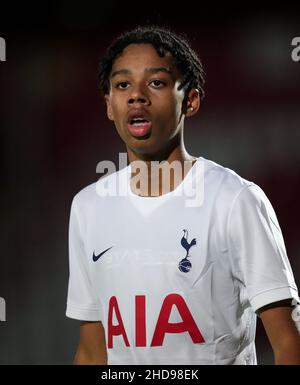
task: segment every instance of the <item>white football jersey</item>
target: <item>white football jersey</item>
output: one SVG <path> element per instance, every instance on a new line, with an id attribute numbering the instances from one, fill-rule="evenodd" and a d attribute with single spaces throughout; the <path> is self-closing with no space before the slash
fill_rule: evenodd
<path id="1" fill-rule="evenodd" d="M 299 300 L 295 282 L 276 215 L 268 199 L 260 187 L 242 178 L 233 171 L 200 156 L 182 182 L 172 192 L 156 197 L 142 197 L 133 193 L 130 186 L 131 165 L 98 181 L 82 190 L 74 197 L 71 208 L 69 234 L 69 251 L 70 273 L 66 316 L 80 320 L 93 321 L 101 320 L 105 330 L 109 364 L 256 364 L 255 340 L 256 320 L 256 311 L 264 305 L 288 298 Z M 196 195 L 194 200 L 187 194 L 193 190 Z"/>

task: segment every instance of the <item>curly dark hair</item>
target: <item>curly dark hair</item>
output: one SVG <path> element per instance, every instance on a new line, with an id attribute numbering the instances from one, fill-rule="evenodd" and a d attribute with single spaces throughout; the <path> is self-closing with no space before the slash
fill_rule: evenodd
<path id="1" fill-rule="evenodd" d="M 113 63 L 126 47 L 131 44 L 151 44 L 156 50 L 160 57 L 164 57 L 167 52 L 171 53 L 174 60 L 174 64 L 184 77 L 179 89 L 185 88 L 185 96 L 191 89 L 195 88 L 199 90 L 201 100 L 204 96 L 204 72 L 202 64 L 199 58 L 185 38 L 176 34 L 165 27 L 151 26 L 140 26 L 130 31 L 126 32 L 115 39 L 107 49 L 100 63 L 98 77 L 100 84 L 100 89 L 103 95 L 107 95 L 110 90 L 110 84 L 109 79 Z"/>

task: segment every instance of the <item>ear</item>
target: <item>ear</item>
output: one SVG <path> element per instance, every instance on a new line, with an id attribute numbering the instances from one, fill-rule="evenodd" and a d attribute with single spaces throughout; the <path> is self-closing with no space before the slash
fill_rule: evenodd
<path id="1" fill-rule="evenodd" d="M 105 98 L 107 110 L 107 115 L 108 119 L 113 121 L 114 119 L 111 105 L 109 97 L 109 95 L 105 95 Z"/>
<path id="2" fill-rule="evenodd" d="M 200 94 L 198 89 L 194 88 L 189 91 L 189 92 L 186 99 L 187 99 L 186 116 L 189 117 L 195 115 L 199 109 L 200 105 Z"/>

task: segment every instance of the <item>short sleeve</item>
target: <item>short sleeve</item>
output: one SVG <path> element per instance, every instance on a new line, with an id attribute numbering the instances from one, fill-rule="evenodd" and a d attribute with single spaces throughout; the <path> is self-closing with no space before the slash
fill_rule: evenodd
<path id="1" fill-rule="evenodd" d="M 87 264 L 87 260 L 81 235 L 76 203 L 76 196 L 72 202 L 69 225 L 69 279 L 67 299 L 66 317 L 72 318 L 84 321 L 96 321 L 101 320 L 100 308 L 95 299 L 93 293 L 92 286 Z"/>
<path id="2" fill-rule="evenodd" d="M 228 220 L 228 237 L 229 251 L 232 258 L 232 263 L 233 275 L 242 283 L 246 290 L 247 296 L 254 311 L 268 304 L 285 299 L 294 298 L 298 301 L 299 299 L 296 285 L 290 263 L 288 259 L 282 233 L 274 210 L 270 202 L 261 188 L 254 184 L 243 188 L 234 200 Z"/>

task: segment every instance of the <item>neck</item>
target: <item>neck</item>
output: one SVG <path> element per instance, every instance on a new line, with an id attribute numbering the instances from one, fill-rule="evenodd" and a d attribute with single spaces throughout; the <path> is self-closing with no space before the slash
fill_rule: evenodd
<path id="1" fill-rule="evenodd" d="M 145 196 L 159 196 L 174 190 L 183 180 L 197 159 L 188 153 L 185 148 L 183 139 L 181 134 L 181 137 L 173 142 L 165 149 L 155 154 L 140 154 L 127 147 L 128 157 L 132 167 L 131 180 L 131 189 L 136 195 Z"/>

